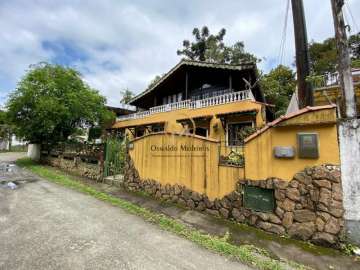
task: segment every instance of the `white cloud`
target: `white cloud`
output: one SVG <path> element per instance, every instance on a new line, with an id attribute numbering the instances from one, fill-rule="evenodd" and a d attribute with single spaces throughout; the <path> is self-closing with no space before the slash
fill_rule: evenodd
<path id="1" fill-rule="evenodd" d="M 211 31 L 217 32 L 223 27 L 227 29 L 226 42 L 233 43 L 238 40 L 244 41 L 247 50 L 265 59 L 259 66 L 267 70 L 277 63 L 285 10 L 286 0 L 220 1 L 213 0 L 183 1 L 179 0 L 165 1 L 158 0 L 150 1 L 131 0 L 121 1 L 114 0 L 92 1 L 67 0 L 63 1 L 29 0 L 14 0 L 0 3 L 0 24 L 2 28 L 0 35 L 0 99 L 4 99 L 5 94 L 14 87 L 29 65 L 45 60 L 51 61 L 56 56 L 56 52 L 43 49 L 42 42 L 63 42 L 87 56 L 83 59 L 76 59 L 70 64 L 80 70 L 89 84 L 98 89 L 108 98 L 109 102 L 115 105 L 120 98 L 120 90 L 127 87 L 138 93 L 143 90 L 154 76 L 166 72 L 179 61 L 176 51 L 181 45 L 183 39 L 191 37 L 192 28 L 208 25 Z M 308 27 L 309 39 L 321 40 L 334 34 L 329 1 L 304 0 Z M 294 60 L 292 18 L 290 12 L 287 36 L 285 64 L 291 64 Z M 349 1 L 354 16 L 359 19 L 360 1 Z"/>

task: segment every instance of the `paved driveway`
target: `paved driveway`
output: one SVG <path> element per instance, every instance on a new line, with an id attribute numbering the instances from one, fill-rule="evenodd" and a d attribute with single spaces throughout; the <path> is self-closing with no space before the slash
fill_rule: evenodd
<path id="1" fill-rule="evenodd" d="M 0 153 L 0 163 L 4 163 L 5 162 L 10 163 L 8 162 L 13 162 L 20 158 L 26 157 L 26 153 L 24 152 L 3 152 L 5 153 Z"/>
<path id="2" fill-rule="evenodd" d="M 19 185 L 17 189 L 11 190 L 0 186 L 0 269 L 39 269 L 150 269 L 249 269 L 248 267 L 215 254 L 197 246 L 191 242 L 161 230 L 157 226 L 147 223 L 140 218 L 129 214 L 118 208 L 85 195 L 43 180 L 23 170 L 12 166 L 11 171 L 1 171 L 0 181 L 15 180 Z M 0 154 L 0 163 L 13 159 L 13 156 Z"/>

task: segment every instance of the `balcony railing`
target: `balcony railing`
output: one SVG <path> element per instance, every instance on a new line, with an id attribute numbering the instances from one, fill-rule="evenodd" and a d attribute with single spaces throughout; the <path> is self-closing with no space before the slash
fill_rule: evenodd
<path id="1" fill-rule="evenodd" d="M 318 76 L 314 76 L 311 80 L 312 85 L 314 89 L 328 88 L 329 87 L 338 86 L 340 83 L 339 79 L 339 75 L 336 71 L 336 73 L 329 73 L 324 75 Z M 360 69 L 353 69 L 352 72 L 353 79 L 354 83 L 359 83 L 360 79 Z"/>
<path id="2" fill-rule="evenodd" d="M 117 118 L 117 121 L 121 121 L 133 119 L 138 119 L 146 117 L 153 114 L 178 110 L 186 108 L 191 109 L 205 108 L 206 107 L 224 104 L 231 103 L 244 100 L 255 100 L 251 90 L 243 90 L 245 91 L 234 92 L 222 95 L 194 101 L 188 100 L 167 104 L 159 106 L 153 107 L 146 111 L 143 111 L 132 114 L 121 116 Z"/>

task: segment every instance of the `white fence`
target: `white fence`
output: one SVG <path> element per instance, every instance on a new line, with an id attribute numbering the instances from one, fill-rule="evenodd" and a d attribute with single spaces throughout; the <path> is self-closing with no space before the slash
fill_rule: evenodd
<path id="1" fill-rule="evenodd" d="M 201 108 L 218 105 L 236 102 L 244 100 L 255 100 L 251 90 L 246 90 L 242 91 L 234 92 L 222 95 L 194 101 L 188 100 L 167 104 L 159 106 L 153 107 L 146 111 L 143 111 L 132 114 L 121 116 L 117 118 L 117 121 L 122 121 L 132 119 L 138 119 L 143 118 L 156 113 L 166 112 L 173 111 L 186 108 L 192 109 L 196 109 Z"/>
<path id="2" fill-rule="evenodd" d="M 335 73 L 329 73 L 324 75 L 318 76 L 316 76 L 312 82 L 312 86 L 316 89 L 327 88 L 333 86 L 338 86 L 340 83 L 339 75 L 336 71 Z M 360 69 L 353 69 L 352 72 L 354 83 L 358 82 L 360 77 Z"/>

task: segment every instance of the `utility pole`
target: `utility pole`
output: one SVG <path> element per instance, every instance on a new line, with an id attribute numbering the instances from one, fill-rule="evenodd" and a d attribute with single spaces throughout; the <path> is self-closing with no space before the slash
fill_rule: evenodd
<path id="1" fill-rule="evenodd" d="M 341 178 L 343 194 L 343 199 L 345 226 L 347 238 L 354 243 L 360 245 L 360 166 L 358 165 L 360 158 L 360 121 L 357 117 L 356 101 L 351 71 L 351 64 L 348 43 L 346 33 L 346 27 L 344 21 L 342 9 L 344 5 L 344 0 L 331 0 L 333 14 L 338 57 L 338 70 L 342 95 L 341 102 L 341 118 L 338 125 L 338 131 L 340 151 L 341 171 Z"/>
<path id="2" fill-rule="evenodd" d="M 309 57 L 307 36 L 306 25 L 303 2 L 302 0 L 292 0 L 292 8 L 294 27 L 296 54 L 297 77 L 298 93 L 299 109 L 303 108 L 307 106 L 313 106 L 314 103 L 313 98 L 313 91 L 310 82 L 307 82 L 306 79 L 310 74 L 310 70 Z"/>
<path id="3" fill-rule="evenodd" d="M 343 13 L 342 9 L 344 5 L 344 0 L 331 0 L 333 16 L 334 18 L 335 35 L 338 53 L 338 69 L 340 85 L 342 93 L 341 102 L 341 114 L 342 118 L 356 118 L 357 115 L 356 100 L 351 70 L 351 63 L 349 50 L 346 31 L 346 27 L 344 21 Z"/>

